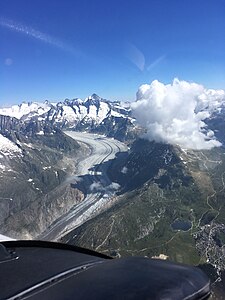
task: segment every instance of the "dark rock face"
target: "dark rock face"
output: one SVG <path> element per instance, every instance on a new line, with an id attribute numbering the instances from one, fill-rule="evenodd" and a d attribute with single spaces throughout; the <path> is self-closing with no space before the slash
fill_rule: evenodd
<path id="1" fill-rule="evenodd" d="M 23 122 L 14 118 L 4 116 L 0 116 L 0 134 L 4 136 L 18 147 L 20 152 L 8 154 L 1 150 L 0 161 L 0 216 L 1 232 L 16 238 L 32 238 L 39 234 L 64 213 L 69 211 L 76 203 L 82 201 L 83 195 L 78 190 L 71 187 L 66 181 L 67 177 L 74 172 L 75 160 L 82 155 L 80 147 L 74 140 L 65 135 L 62 131 L 58 130 L 42 135 L 37 135 L 39 128 Z"/>
<path id="2" fill-rule="evenodd" d="M 22 129 L 23 125 L 24 124 L 20 121 L 18 119 L 7 116 L 0 115 L 0 130 L 3 134 L 7 134 L 7 133 L 12 131 L 12 130 L 16 131 L 20 131 Z"/>
<path id="3" fill-rule="evenodd" d="M 123 141 L 127 140 L 131 140 L 137 136 L 136 131 L 135 133 L 135 128 L 132 122 L 129 118 L 125 118 L 119 117 L 110 116 L 106 118 L 96 127 L 94 125 L 90 132 L 98 133 L 106 135 L 110 137 L 113 137 L 119 140 Z M 81 128 L 77 127 L 79 128 L 77 129 L 83 129 Z"/>
<path id="4" fill-rule="evenodd" d="M 83 194 L 79 190 L 72 188 L 70 185 L 62 184 L 57 187 L 53 189 L 49 192 L 41 195 L 22 209 L 9 216 L 6 220 L 3 227 L 3 232 L 12 237 L 20 239 L 22 237 L 26 239 L 31 239 L 37 237 L 41 233 L 62 215 L 68 213 L 71 209 L 75 205 L 83 200 Z"/>
<path id="5" fill-rule="evenodd" d="M 176 178 L 182 186 L 189 183 L 191 177 L 184 174 L 180 159 L 176 153 L 173 146 L 165 144 L 160 144 L 142 139 L 136 139 L 132 145 L 129 154 L 123 155 L 116 160 L 109 171 L 112 181 L 118 182 L 123 187 L 121 193 L 141 188 L 143 184 L 150 180 L 159 185 L 160 188 L 165 189 L 172 189 L 176 185 L 172 179 Z M 158 176 L 160 169 L 162 173 Z"/>
<path id="6" fill-rule="evenodd" d="M 224 147 L 225 143 L 225 108 L 223 107 L 220 112 L 215 113 L 210 117 L 212 118 L 207 119 L 205 122 L 212 131 L 213 129 L 216 138 L 223 144 Z"/>

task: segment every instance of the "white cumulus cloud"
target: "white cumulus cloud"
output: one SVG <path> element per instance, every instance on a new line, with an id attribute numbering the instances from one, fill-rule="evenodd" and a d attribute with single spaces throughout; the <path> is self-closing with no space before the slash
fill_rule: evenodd
<path id="1" fill-rule="evenodd" d="M 107 187 L 110 189 L 114 191 L 119 190 L 120 189 L 120 185 L 118 183 L 114 182 L 113 182 Z"/>
<path id="2" fill-rule="evenodd" d="M 121 171 L 121 173 L 126 174 L 128 172 L 128 168 L 124 166 Z"/>
<path id="3" fill-rule="evenodd" d="M 195 83 L 191 83 L 174 79 L 173 83 L 165 85 L 155 79 L 150 85 L 145 84 L 140 87 L 137 93 L 137 98 L 136 102 L 132 103 L 132 111 L 138 122 L 147 129 L 146 137 L 150 140 L 154 140 L 160 142 L 175 144 L 187 149 L 210 149 L 221 144 L 214 136 L 214 131 L 208 130 L 204 120 L 209 117 L 214 111 L 219 109 L 225 102 L 225 91 L 219 90 L 206 89 L 201 85 Z"/>
<path id="4" fill-rule="evenodd" d="M 92 192 L 96 191 L 95 192 L 99 191 L 98 192 L 105 190 L 104 189 L 100 182 L 93 182 L 90 186 L 90 191 Z"/>

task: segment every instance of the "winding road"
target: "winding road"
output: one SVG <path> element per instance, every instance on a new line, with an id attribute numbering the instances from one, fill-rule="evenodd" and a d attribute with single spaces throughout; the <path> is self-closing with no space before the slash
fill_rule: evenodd
<path id="1" fill-rule="evenodd" d="M 105 163 L 108 161 L 113 160 L 118 152 L 127 152 L 127 146 L 119 141 L 112 138 L 107 138 L 100 135 L 80 132 L 68 131 L 64 133 L 66 134 L 78 142 L 84 144 L 90 148 L 90 155 L 78 163 L 77 167 L 77 171 L 74 178 L 74 182 L 78 181 L 82 182 L 82 186 L 86 186 L 86 191 L 84 200 L 80 203 L 74 206 L 73 210 L 62 216 L 51 226 L 37 238 L 44 240 L 48 240 L 53 241 L 58 240 L 67 233 L 81 225 L 98 213 L 102 207 L 104 207 L 118 188 L 118 184 L 111 182 L 107 175 L 107 171 L 110 165 Z M 73 183 L 72 179 L 70 183 Z"/>

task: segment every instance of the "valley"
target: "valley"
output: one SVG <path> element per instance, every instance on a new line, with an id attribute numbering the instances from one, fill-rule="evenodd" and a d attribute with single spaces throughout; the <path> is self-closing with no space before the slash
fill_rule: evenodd
<path id="1" fill-rule="evenodd" d="M 1 208 L 0 212 L 1 234 L 17 239 L 37 239 L 62 242 L 91 249 L 117 258 L 126 256 L 165 257 L 176 262 L 199 265 L 208 270 L 208 265 L 213 267 L 213 282 L 217 284 L 223 276 L 225 268 L 224 262 L 225 230 L 224 224 L 225 212 L 224 198 L 225 192 L 224 117 L 225 113 L 224 109 L 214 113 L 212 118 L 206 121 L 209 131 L 213 129 L 222 146 L 209 149 L 187 149 L 174 144 L 158 142 L 147 139 L 145 128 L 139 126 L 131 114 L 129 106 L 103 99 L 94 94 L 84 100 L 76 99 L 53 104 L 46 102 L 41 105 L 37 103 L 23 104 L 7 110 L 2 109 L 0 119 L 1 146 L 0 151 L 0 174 Z M 218 123 L 220 131 L 216 131 Z"/>
<path id="2" fill-rule="evenodd" d="M 163 145 L 139 141 L 139 148 L 132 147 L 128 158 L 119 165 L 115 160 L 110 171 L 111 179 L 117 178 L 123 190 L 123 183 L 130 179 L 131 185 L 119 196 L 120 200 L 112 207 L 81 226 L 63 238 L 64 242 L 87 247 L 116 257 L 138 255 L 150 257 L 162 254 L 167 255 L 172 260 L 195 265 L 209 263 L 214 266 L 219 273 L 224 269 L 224 219 L 225 215 L 224 198 L 224 183 L 223 172 L 225 165 L 225 157 L 223 148 L 215 148 L 209 151 L 189 151 L 178 148 L 172 148 L 168 145 Z M 126 166 L 128 174 L 121 174 L 126 177 L 122 179 L 120 172 Z M 135 189 L 131 187 L 135 180 L 140 182 Z M 148 159 L 148 155 L 154 157 L 155 160 Z M 139 163 L 135 166 L 136 157 Z M 164 158 L 170 156 L 170 161 Z M 179 228 L 173 227 L 177 223 Z M 140 178 L 145 182 L 143 185 Z M 132 168 L 130 158 L 132 157 Z"/>
<path id="3" fill-rule="evenodd" d="M 73 229 L 74 229 L 81 225 L 96 215 L 106 206 L 108 206 L 115 192 L 119 187 L 119 185 L 111 182 L 107 175 L 107 171 L 110 165 L 110 160 L 114 159 L 116 154 L 127 151 L 127 146 L 117 140 L 108 138 L 98 135 L 69 131 L 64 133 L 82 144 L 84 144 L 89 148 L 90 152 L 87 158 L 81 160 L 76 167 L 76 174 L 66 181 L 71 182 L 74 188 L 76 185 L 78 189 L 83 187 L 85 196 L 84 200 L 78 204 L 70 211 L 66 214 L 61 216 L 53 225 L 42 233 L 38 238 L 46 240 L 58 240 L 63 236 Z M 109 165 L 104 164 L 109 162 Z"/>

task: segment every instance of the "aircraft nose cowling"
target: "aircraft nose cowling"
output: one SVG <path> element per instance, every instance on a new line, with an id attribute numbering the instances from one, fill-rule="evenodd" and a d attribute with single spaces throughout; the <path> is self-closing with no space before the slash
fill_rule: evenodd
<path id="1" fill-rule="evenodd" d="M 9 241 L 1 243 L 5 247 L 4 251 L 15 254 L 11 259 L 0 261 L 0 280 L 1 284 L 0 295 L 0 299 L 40 299 L 44 300 L 51 299 L 57 300 L 88 299 L 146 299 L 179 300 L 206 299 L 210 293 L 210 282 L 208 278 L 199 268 L 195 267 L 178 264 L 163 260 L 138 257 L 133 257 L 118 259 L 112 259 L 96 252 L 81 248 L 57 243 L 34 241 Z"/>

